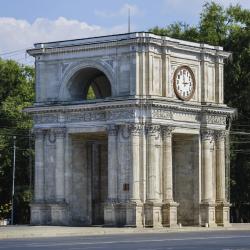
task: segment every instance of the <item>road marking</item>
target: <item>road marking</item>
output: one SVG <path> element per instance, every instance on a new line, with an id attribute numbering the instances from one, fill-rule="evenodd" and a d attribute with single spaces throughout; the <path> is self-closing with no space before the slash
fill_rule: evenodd
<path id="1" fill-rule="evenodd" d="M 222 239 L 229 239 L 250 238 L 250 234 L 249 236 L 222 236 L 204 237 L 200 237 L 182 238 L 162 239 L 157 239 L 137 240 L 132 240 L 114 241 L 110 241 L 90 242 L 74 242 L 46 243 L 28 243 L 21 245 L 10 245 L 5 247 L 0 245 L 0 249 L 5 249 L 10 247 L 15 248 L 20 248 L 25 247 L 29 248 L 34 247 L 40 248 L 38 247 L 50 247 L 65 246 L 84 245 L 113 244 L 120 243 L 118 244 L 135 243 L 142 243 L 146 242 L 151 243 L 158 242 L 179 241 L 201 240 Z"/>

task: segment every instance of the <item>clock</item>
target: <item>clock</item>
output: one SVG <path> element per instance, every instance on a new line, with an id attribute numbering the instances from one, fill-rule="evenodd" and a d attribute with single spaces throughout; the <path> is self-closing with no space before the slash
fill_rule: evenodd
<path id="1" fill-rule="evenodd" d="M 177 68 L 174 74 L 173 82 L 174 86 L 174 91 L 177 97 L 182 100 L 187 101 L 191 99 L 193 97 L 195 89 L 195 79 L 192 69 L 187 66 L 181 66 Z"/>

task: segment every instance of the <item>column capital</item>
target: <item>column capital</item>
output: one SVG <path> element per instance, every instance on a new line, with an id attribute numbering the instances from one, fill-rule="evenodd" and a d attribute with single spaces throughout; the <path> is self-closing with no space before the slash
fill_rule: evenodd
<path id="1" fill-rule="evenodd" d="M 128 127 L 130 135 L 138 136 L 141 135 L 144 130 L 144 125 L 140 124 L 129 124 Z"/>
<path id="2" fill-rule="evenodd" d="M 34 135 L 36 139 L 42 139 L 44 137 L 45 133 L 46 132 L 42 129 L 38 128 L 34 128 L 32 131 L 32 132 Z"/>
<path id="3" fill-rule="evenodd" d="M 214 131 L 210 129 L 205 129 L 201 130 L 201 139 L 204 141 L 208 141 L 206 140 L 212 141 L 214 138 Z"/>
<path id="4" fill-rule="evenodd" d="M 56 127 L 58 128 L 54 128 L 50 131 L 53 133 L 54 133 L 57 138 L 64 138 L 66 134 L 66 128 L 64 127 Z"/>
<path id="5" fill-rule="evenodd" d="M 107 131 L 109 136 L 117 136 L 118 132 L 118 126 L 114 124 L 110 124 L 109 126 L 108 124 Z"/>
<path id="6" fill-rule="evenodd" d="M 215 131 L 215 137 L 216 141 L 224 140 L 227 134 L 228 133 L 224 130 L 218 130 L 220 131 Z"/>
<path id="7" fill-rule="evenodd" d="M 161 126 L 159 125 L 149 124 L 151 125 L 147 125 L 146 128 L 148 134 L 152 136 L 155 136 L 159 135 L 159 134 L 161 130 Z"/>
<path id="8" fill-rule="evenodd" d="M 172 133 L 172 131 L 176 128 L 172 126 L 161 126 L 161 130 L 162 136 L 163 138 L 170 137 L 171 137 Z"/>

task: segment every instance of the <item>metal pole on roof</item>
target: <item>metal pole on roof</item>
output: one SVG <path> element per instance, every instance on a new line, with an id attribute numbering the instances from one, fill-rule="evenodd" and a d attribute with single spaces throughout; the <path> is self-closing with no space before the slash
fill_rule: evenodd
<path id="1" fill-rule="evenodd" d="M 128 9 L 128 33 L 130 33 L 130 6 Z"/>

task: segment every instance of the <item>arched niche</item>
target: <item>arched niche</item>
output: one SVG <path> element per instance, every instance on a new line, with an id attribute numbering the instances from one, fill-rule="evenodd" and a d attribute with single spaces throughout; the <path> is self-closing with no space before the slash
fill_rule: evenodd
<path id="1" fill-rule="evenodd" d="M 74 100 L 81 101 L 79 100 L 98 99 L 103 99 L 111 96 L 111 85 L 109 80 L 105 74 L 101 71 L 99 69 L 93 68 L 87 67 L 89 68 L 84 68 L 80 70 L 75 74 L 74 74 L 70 80 L 70 85 L 69 83 L 68 89 L 71 99 Z"/>
<path id="2" fill-rule="evenodd" d="M 104 99 L 113 95 L 114 96 L 112 82 L 113 84 L 113 75 L 104 65 L 88 64 L 83 63 L 69 68 L 67 73 L 64 78 L 61 86 L 58 99 L 62 101 L 82 101 L 94 99 Z"/>

